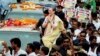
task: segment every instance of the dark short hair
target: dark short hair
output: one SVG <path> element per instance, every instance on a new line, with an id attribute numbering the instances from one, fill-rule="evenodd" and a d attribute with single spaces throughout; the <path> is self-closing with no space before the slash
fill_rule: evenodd
<path id="1" fill-rule="evenodd" d="M 45 14 L 49 14 L 48 9 L 47 9 L 42 12 Z"/>
<path id="2" fill-rule="evenodd" d="M 58 5 L 57 8 L 59 8 L 63 9 L 64 7 L 60 5 Z"/>
<path id="3" fill-rule="evenodd" d="M 49 48 L 45 47 L 42 47 L 41 50 L 45 53 L 43 54 L 47 55 L 49 51 Z"/>
<path id="4" fill-rule="evenodd" d="M 96 29 L 95 25 L 92 23 L 88 23 L 87 25 L 87 29 L 90 29 L 92 27 L 94 29 Z"/>
<path id="5" fill-rule="evenodd" d="M 63 43 L 67 38 L 70 42 L 70 39 L 67 37 L 64 37 L 62 41 Z"/>
<path id="6" fill-rule="evenodd" d="M 97 17 L 97 12 L 92 12 L 91 15 L 93 17 Z"/>
<path id="7" fill-rule="evenodd" d="M 91 7 L 91 5 L 87 4 L 86 7 L 88 9 L 92 8 Z"/>
<path id="8" fill-rule="evenodd" d="M 79 23 L 78 21 L 78 27 L 82 26 L 81 25 L 80 21 Z"/>
<path id="9" fill-rule="evenodd" d="M 93 39 L 97 39 L 97 37 L 95 36 L 90 36 L 89 39 L 89 41 L 93 41 Z"/>
<path id="10" fill-rule="evenodd" d="M 77 19 L 75 18 L 71 18 L 71 21 L 77 21 Z"/>
<path id="11" fill-rule="evenodd" d="M 40 42 L 35 41 L 33 42 L 34 48 L 39 50 L 41 45 Z"/>
<path id="12" fill-rule="evenodd" d="M 86 23 L 81 23 L 82 28 L 86 28 Z"/>
<path id="13" fill-rule="evenodd" d="M 21 40 L 18 38 L 13 38 L 9 41 L 12 43 L 12 42 L 18 46 L 16 47 L 19 47 L 20 49 L 21 45 Z"/>
<path id="14" fill-rule="evenodd" d="M 85 36 L 87 34 L 86 30 L 84 30 L 79 33 L 85 33 Z"/>
<path id="15" fill-rule="evenodd" d="M 30 47 L 29 48 L 33 49 L 32 50 L 33 53 L 35 51 L 34 47 L 35 46 L 31 43 L 26 44 Z"/>
<path id="16" fill-rule="evenodd" d="M 100 3 L 98 2 L 96 2 L 96 6 L 100 6 Z"/>
<path id="17" fill-rule="evenodd" d="M 57 45 L 61 45 L 63 40 L 63 38 L 61 37 L 57 39 L 56 44 Z"/>

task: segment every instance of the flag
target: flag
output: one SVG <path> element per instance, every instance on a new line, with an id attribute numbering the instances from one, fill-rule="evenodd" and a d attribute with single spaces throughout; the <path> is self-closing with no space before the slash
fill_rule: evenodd
<path id="1" fill-rule="evenodd" d="M 96 1 L 94 0 L 89 0 L 89 4 L 91 5 L 92 12 L 96 12 Z"/>

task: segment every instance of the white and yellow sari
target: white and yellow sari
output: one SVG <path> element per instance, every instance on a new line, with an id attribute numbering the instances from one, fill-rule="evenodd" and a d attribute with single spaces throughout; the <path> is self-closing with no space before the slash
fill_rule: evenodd
<path id="1" fill-rule="evenodd" d="M 47 48 L 51 48 L 54 42 L 55 40 L 56 42 L 56 39 L 60 36 L 61 32 L 65 30 L 64 25 L 62 21 L 59 17 L 55 15 L 53 18 L 54 19 L 50 22 L 48 24 L 46 27 L 46 29 L 43 37 L 42 40 L 44 44 L 44 46 L 49 47 Z M 43 24 L 49 20 L 47 19 L 46 18 Z"/>

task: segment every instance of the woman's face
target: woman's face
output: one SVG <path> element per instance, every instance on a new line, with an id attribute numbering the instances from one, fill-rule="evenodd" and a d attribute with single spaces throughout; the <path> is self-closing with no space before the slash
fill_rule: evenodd
<path id="1" fill-rule="evenodd" d="M 49 8 L 49 14 L 51 15 L 55 13 L 56 12 L 52 9 L 54 8 Z"/>

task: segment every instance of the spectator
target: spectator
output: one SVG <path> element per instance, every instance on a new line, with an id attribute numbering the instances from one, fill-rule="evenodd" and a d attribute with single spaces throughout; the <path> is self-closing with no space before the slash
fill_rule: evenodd
<path id="1" fill-rule="evenodd" d="M 62 43 L 63 39 L 62 37 L 59 37 L 56 42 L 56 45 L 60 47 Z"/>
<path id="2" fill-rule="evenodd" d="M 62 44 L 63 45 L 59 48 L 61 49 L 59 50 L 62 56 L 68 56 L 66 55 L 70 56 L 73 56 L 74 55 L 73 50 L 73 46 L 70 39 L 66 38 L 64 38 Z"/>
<path id="3" fill-rule="evenodd" d="M 81 31 L 77 39 L 75 40 L 73 41 L 75 42 L 73 42 L 75 46 L 81 46 L 85 44 L 89 44 L 87 40 L 86 39 L 86 32 L 85 31 Z"/>
<path id="4" fill-rule="evenodd" d="M 100 36 L 97 30 L 93 30 L 92 33 L 92 35 L 97 37 L 97 43 L 100 43 Z"/>
<path id="5" fill-rule="evenodd" d="M 28 55 L 27 54 L 24 50 L 21 49 L 21 42 L 19 38 L 13 38 L 10 40 L 11 46 L 13 49 L 12 56 L 18 56 L 22 54 Z"/>
<path id="6" fill-rule="evenodd" d="M 97 18 L 97 13 L 92 13 L 92 22 L 96 28 L 97 30 L 100 26 L 100 19 Z"/>
<path id="7" fill-rule="evenodd" d="M 28 55 L 26 56 L 37 56 L 34 51 L 35 51 L 34 48 L 33 44 L 31 43 L 27 44 L 27 46 L 26 51 Z"/>
<path id="8" fill-rule="evenodd" d="M 96 36 L 90 36 L 89 41 L 90 41 L 90 45 L 88 53 L 88 55 L 93 56 L 97 56 L 97 50 L 98 46 L 96 42 L 97 42 L 97 40 Z"/>
<path id="9" fill-rule="evenodd" d="M 88 23 L 86 28 L 87 36 L 86 34 L 86 39 L 89 43 L 89 37 L 92 36 L 92 31 L 96 29 L 94 25 L 95 24 L 89 23 Z"/>
<path id="10" fill-rule="evenodd" d="M 78 35 L 82 30 L 80 27 L 81 27 L 81 23 L 76 20 L 76 18 L 71 18 L 71 22 L 72 28 L 71 26 L 70 30 L 73 36 L 73 40 L 75 40 Z"/>
<path id="11" fill-rule="evenodd" d="M 39 54 L 41 45 L 39 42 L 35 41 L 33 43 L 34 47 L 34 51 L 37 56 L 41 54 Z"/>
<path id="12" fill-rule="evenodd" d="M 40 56 L 47 56 L 49 52 L 49 48 L 45 47 L 42 47 L 40 51 Z"/>
<path id="13" fill-rule="evenodd" d="M 57 6 L 57 10 L 55 14 L 61 19 L 64 23 L 65 28 L 67 29 L 68 25 L 68 23 L 66 19 L 65 20 L 65 15 L 63 11 L 62 12 L 63 7 L 59 5 Z"/>

